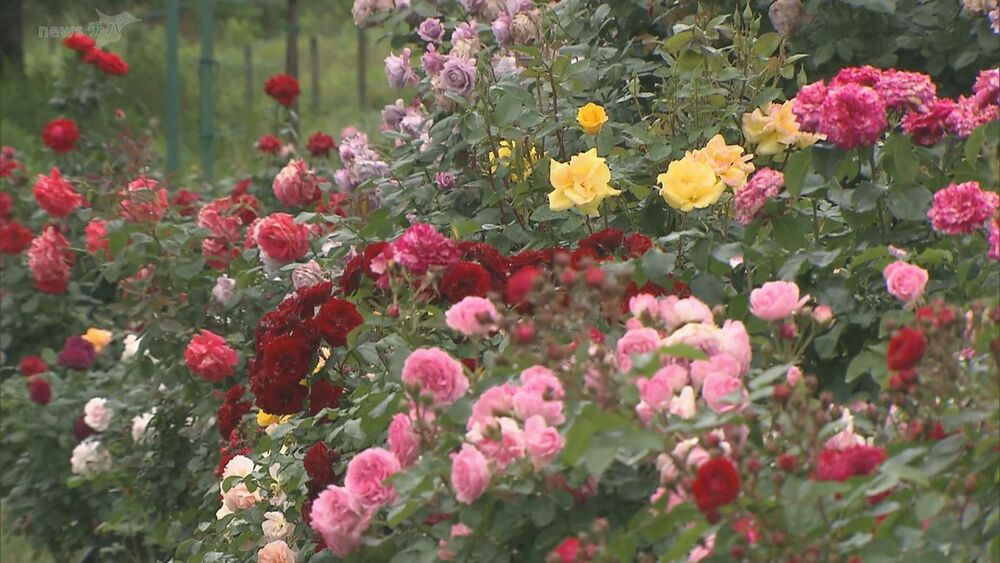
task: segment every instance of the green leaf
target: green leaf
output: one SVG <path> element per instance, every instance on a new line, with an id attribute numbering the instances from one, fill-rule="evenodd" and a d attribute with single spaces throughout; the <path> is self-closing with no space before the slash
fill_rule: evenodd
<path id="1" fill-rule="evenodd" d="M 773 32 L 762 34 L 757 38 L 753 45 L 753 52 L 758 56 L 764 58 L 769 57 L 777 48 L 781 40 L 780 34 Z"/>
<path id="2" fill-rule="evenodd" d="M 787 159 L 784 171 L 785 188 L 792 197 L 798 197 L 801 193 L 803 182 L 811 164 L 811 156 L 809 151 L 805 150 L 801 150 L 793 153 Z"/>
<path id="3" fill-rule="evenodd" d="M 853 358 L 848 366 L 845 381 L 849 383 L 867 373 L 869 373 L 878 365 L 885 360 L 870 350 L 865 350 Z"/>
<path id="4" fill-rule="evenodd" d="M 933 198 L 932 194 L 924 186 L 916 185 L 907 188 L 897 185 L 890 189 L 888 193 L 888 208 L 894 217 L 904 220 L 927 221 L 927 211 Z"/>
<path id="5" fill-rule="evenodd" d="M 797 251 L 804 245 L 806 231 L 801 224 L 795 217 L 788 215 L 783 215 L 772 220 L 772 229 L 775 240 L 780 245 L 787 250 L 792 251 Z"/>
<path id="6" fill-rule="evenodd" d="M 524 103 L 513 94 L 509 93 L 504 93 L 497 102 L 494 115 L 495 121 L 497 125 L 503 127 L 513 124 L 524 108 Z"/>
<path id="7" fill-rule="evenodd" d="M 923 494 L 917 500 L 915 506 L 915 512 L 917 520 L 921 522 L 934 517 L 940 512 L 947 503 L 948 497 L 941 493 L 932 491 Z"/>

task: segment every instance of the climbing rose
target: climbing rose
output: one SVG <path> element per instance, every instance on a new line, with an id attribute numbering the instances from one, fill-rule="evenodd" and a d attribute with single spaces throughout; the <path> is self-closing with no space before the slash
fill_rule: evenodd
<path id="1" fill-rule="evenodd" d="M 273 98 L 283 105 L 288 106 L 294 102 L 300 93 L 300 89 L 298 81 L 293 77 L 287 74 L 279 73 L 272 76 L 266 80 L 264 88 L 267 95 Z"/>
<path id="2" fill-rule="evenodd" d="M 233 373 L 238 362 L 238 353 L 226 344 L 225 339 L 206 329 L 202 329 L 200 333 L 193 336 L 185 351 L 184 355 L 188 368 L 196 375 L 212 383 L 220 382 Z"/>
<path id="3" fill-rule="evenodd" d="M 74 148 L 80 134 L 76 124 L 73 120 L 64 118 L 58 118 L 47 123 L 42 130 L 41 134 L 44 144 L 59 153 L 63 153 L 68 152 Z"/>
<path id="4" fill-rule="evenodd" d="M 66 217 L 83 204 L 83 198 L 75 190 L 72 184 L 63 178 L 58 168 L 53 167 L 49 176 L 39 175 L 33 189 L 35 199 L 39 206 L 51 216 L 57 218 Z"/>
<path id="5" fill-rule="evenodd" d="M 971 181 L 959 184 L 952 184 L 934 194 L 933 202 L 928 214 L 934 230 L 940 233 L 950 235 L 962 235 L 969 234 L 984 226 L 987 220 L 995 214 L 1000 203 L 1000 196 L 993 192 L 982 190 L 976 181 Z"/>

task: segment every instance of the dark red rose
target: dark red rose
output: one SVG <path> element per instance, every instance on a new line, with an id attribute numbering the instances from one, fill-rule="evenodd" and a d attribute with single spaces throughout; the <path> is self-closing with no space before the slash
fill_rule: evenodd
<path id="1" fill-rule="evenodd" d="M 236 384 L 229 388 L 225 396 L 225 400 L 216 413 L 219 432 L 224 439 L 230 436 L 233 430 L 237 428 L 242 417 L 249 413 L 252 407 L 252 402 L 242 400 L 245 390 L 244 386 Z"/>
<path id="2" fill-rule="evenodd" d="M 853 476 L 868 476 L 886 459 L 885 449 L 878 447 L 863 445 L 859 445 L 844 449 L 827 448 L 822 451 L 817 461 L 817 466 L 813 478 L 822 481 L 844 481 Z"/>
<path id="3" fill-rule="evenodd" d="M 464 358 L 460 360 L 463 365 L 471 372 L 475 372 L 478 366 L 477 361 L 473 358 Z"/>
<path id="4" fill-rule="evenodd" d="M 362 253 L 362 267 L 365 275 L 374 280 L 378 279 L 380 275 L 372 270 L 372 263 L 374 259 L 381 255 L 388 245 L 386 242 L 376 242 L 367 246 Z"/>
<path id="5" fill-rule="evenodd" d="M 82 441 L 88 437 L 96 434 L 96 431 L 84 422 L 84 415 L 80 414 L 74 422 L 73 429 L 73 435 L 77 441 Z"/>
<path id="6" fill-rule="evenodd" d="M 281 141 L 277 138 L 271 135 L 262 135 L 256 143 L 256 148 L 261 152 L 274 155 L 278 153 L 281 149 Z"/>
<path id="7" fill-rule="evenodd" d="M 339 407 L 344 388 L 324 380 L 319 380 L 312 384 L 309 395 L 309 411 L 311 416 L 315 416 L 321 411 L 326 408 L 335 409 Z"/>
<path id="8" fill-rule="evenodd" d="M 453 304 L 468 296 L 485 297 L 491 288 L 490 276 L 484 268 L 478 264 L 464 261 L 460 261 L 447 269 L 439 284 L 439 292 Z"/>
<path id="9" fill-rule="evenodd" d="M 522 268 L 512 275 L 508 281 L 504 290 L 504 296 L 507 303 L 511 305 L 523 306 L 527 305 L 527 299 L 528 295 L 532 290 L 536 279 L 538 279 L 543 275 L 543 271 L 539 268 L 528 266 Z"/>
<path id="10" fill-rule="evenodd" d="M 58 118 L 47 123 L 42 130 L 41 134 L 44 144 L 58 153 L 63 153 L 71 151 L 74 147 L 80 135 L 78 128 L 73 120 L 64 118 Z"/>
<path id="11" fill-rule="evenodd" d="M 27 377 L 48 371 L 49 368 L 45 361 L 40 357 L 36 355 L 31 355 L 21 358 L 19 365 L 20 371 L 23 376 Z"/>
<path id="12" fill-rule="evenodd" d="M 62 366 L 72 369 L 81 371 L 89 369 L 94 363 L 96 359 L 96 352 L 94 346 L 88 341 L 79 336 L 73 336 L 66 339 L 64 346 L 58 357 L 58 363 Z"/>
<path id="13" fill-rule="evenodd" d="M 196 203 L 200 201 L 201 197 L 198 193 L 185 189 L 180 189 L 170 200 L 170 204 L 176 208 L 181 216 L 188 217 L 194 216 L 197 212 Z"/>
<path id="14" fill-rule="evenodd" d="M 621 247 L 624 240 L 624 234 L 622 230 L 613 228 L 607 228 L 596 232 L 580 240 L 578 245 L 578 249 L 588 248 L 593 250 L 597 256 L 603 256 L 612 255 L 617 249 Z"/>
<path id="15" fill-rule="evenodd" d="M 629 257 L 637 258 L 642 256 L 653 247 L 653 241 L 648 237 L 639 233 L 634 233 L 625 237 L 624 242 L 626 251 Z"/>
<path id="16" fill-rule="evenodd" d="M 13 209 L 14 205 L 13 198 L 8 192 L 0 192 L 0 220 L 6 220 L 10 219 L 13 213 Z"/>
<path id="17" fill-rule="evenodd" d="M 314 320 L 315 325 L 318 331 L 331 346 L 336 347 L 346 346 L 348 334 L 363 323 L 363 318 L 358 312 L 356 307 L 351 302 L 337 298 L 329 298 L 321 307 Z"/>
<path id="18" fill-rule="evenodd" d="M 244 178 L 236 183 L 233 188 L 230 195 L 234 198 L 237 198 L 246 194 L 246 193 L 252 184 L 252 178 Z"/>
<path id="19" fill-rule="evenodd" d="M 16 255 L 20 254 L 30 246 L 33 238 L 33 234 L 31 230 L 16 220 L 13 220 L 4 224 L 0 225 L 0 252 L 11 255 Z"/>
<path id="20" fill-rule="evenodd" d="M 332 137 L 321 132 L 316 132 L 309 137 L 306 148 L 312 156 L 319 156 L 328 157 L 331 150 L 336 148 L 336 144 Z"/>
<path id="21" fill-rule="evenodd" d="M 286 383 L 298 385 L 299 381 L 306 376 L 311 365 L 315 347 L 314 343 L 305 341 L 295 335 L 277 336 L 267 344 L 263 351 L 263 364 L 262 369 L 273 377 L 277 378 Z M 265 409 L 268 413 L 275 414 L 279 413 Z"/>
<path id="22" fill-rule="evenodd" d="M 501 290 L 510 274 L 510 265 L 507 259 L 493 246 L 483 242 L 463 241 L 459 243 L 459 247 L 463 254 L 463 260 L 477 262 L 490 274 L 493 289 Z"/>
<path id="23" fill-rule="evenodd" d="M 41 405 L 46 405 L 50 402 L 52 394 L 52 390 L 50 385 L 46 379 L 41 376 L 36 375 L 30 377 L 27 381 L 27 387 L 30 400 L 35 403 Z"/>
<path id="24" fill-rule="evenodd" d="M 300 89 L 298 81 L 293 77 L 287 74 L 283 74 L 279 73 L 272 76 L 266 81 L 264 87 L 265 93 L 273 98 L 283 105 L 288 106 L 293 103 L 300 93 Z"/>
<path id="25" fill-rule="evenodd" d="M 314 494 L 320 492 L 328 486 L 335 483 L 338 478 L 333 465 L 339 461 L 341 455 L 335 450 L 330 448 L 323 442 L 315 442 L 307 451 L 302 461 L 309 480 L 309 489 Z"/>
<path id="26" fill-rule="evenodd" d="M 588 264 L 598 263 L 610 259 L 598 253 L 600 252 L 593 247 L 585 246 L 577 249 L 571 254 L 570 265 L 577 270 L 582 270 Z"/>
<path id="27" fill-rule="evenodd" d="M 927 343 L 926 338 L 921 331 L 909 327 L 905 327 L 895 334 L 889 343 L 887 353 L 887 366 L 892 371 L 901 371 L 913 368 L 924 355 Z"/>
<path id="28" fill-rule="evenodd" d="M 339 283 L 341 290 L 345 295 L 352 295 L 358 288 L 363 271 L 363 256 L 359 254 L 348 260 L 345 266 L 342 274 L 340 278 Z"/>
<path id="29" fill-rule="evenodd" d="M 554 257 L 557 251 L 565 252 L 563 249 L 548 248 L 540 250 L 525 250 L 508 258 L 511 272 L 525 266 L 548 266 L 552 265 Z"/>
<path id="30" fill-rule="evenodd" d="M 692 492 L 699 510 L 711 519 L 716 518 L 718 508 L 735 501 L 740 489 L 740 478 L 735 466 L 728 458 L 718 457 L 705 462 L 698 468 L 695 479 L 692 485 Z"/>
<path id="31" fill-rule="evenodd" d="M 85 53 L 95 48 L 96 44 L 95 40 L 89 36 L 78 32 L 74 32 L 63 40 L 64 46 L 70 49 L 81 53 Z"/>
<path id="32" fill-rule="evenodd" d="M 560 563 L 578 563 L 581 552 L 581 543 L 578 537 L 572 536 L 566 538 L 551 552 L 557 556 Z"/>
<path id="33" fill-rule="evenodd" d="M 303 410 L 305 400 L 308 394 L 307 387 L 297 382 L 289 383 L 259 375 L 251 384 L 256 396 L 256 402 L 259 408 L 270 414 L 278 415 L 297 414 Z"/>

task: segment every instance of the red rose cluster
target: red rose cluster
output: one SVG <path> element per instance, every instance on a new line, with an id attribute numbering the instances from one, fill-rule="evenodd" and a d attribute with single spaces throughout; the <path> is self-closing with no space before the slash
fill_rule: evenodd
<path id="1" fill-rule="evenodd" d="M 818 459 L 814 479 L 824 481 L 843 481 L 855 476 L 869 476 L 887 458 L 884 448 L 865 445 L 858 445 L 843 449 L 827 447 L 821 453 Z"/>
<path id="2" fill-rule="evenodd" d="M 250 386 L 260 408 L 270 414 L 280 415 L 297 413 L 303 410 L 305 399 L 309 399 L 310 412 L 315 414 L 324 408 L 338 406 L 342 389 L 326 382 L 318 381 L 307 387 L 305 381 L 320 346 L 324 340 L 331 347 L 346 346 L 348 332 L 362 324 L 363 320 L 354 305 L 347 301 L 332 296 L 332 282 L 324 282 L 310 287 L 303 287 L 264 316 L 257 325 L 255 336 L 256 355 L 249 364 Z"/>
<path id="3" fill-rule="evenodd" d="M 228 196 L 216 199 L 202 207 L 198 212 L 198 226 L 209 231 L 211 235 L 202 241 L 202 252 L 210 267 L 222 270 L 240 253 L 241 242 L 244 238 L 245 231 L 258 217 L 259 202 L 254 196 L 244 194 L 236 196 Z"/>
<path id="4" fill-rule="evenodd" d="M 121 57 L 114 53 L 98 48 L 94 39 L 81 33 L 74 33 L 63 40 L 64 46 L 79 53 L 83 62 L 95 66 L 107 75 L 114 76 L 125 76 L 128 72 L 129 66 Z"/>

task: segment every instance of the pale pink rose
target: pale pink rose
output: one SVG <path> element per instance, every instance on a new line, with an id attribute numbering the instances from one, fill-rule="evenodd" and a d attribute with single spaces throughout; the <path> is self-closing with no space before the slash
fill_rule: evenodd
<path id="1" fill-rule="evenodd" d="M 528 455 L 534 468 L 540 470 L 556 457 L 563 447 L 563 441 L 557 429 L 547 425 L 545 420 L 541 416 L 535 415 L 525 421 L 524 432 L 524 439 Z"/>
<path id="2" fill-rule="evenodd" d="M 405 361 L 402 371 L 402 382 L 406 385 L 418 388 L 421 393 L 432 397 L 435 405 L 443 407 L 448 406 L 467 393 L 469 385 L 461 364 L 441 349 L 435 348 L 414 350 Z"/>
<path id="3" fill-rule="evenodd" d="M 701 392 L 703 398 L 711 409 L 718 413 L 724 413 L 739 407 L 746 401 L 747 393 L 740 379 L 721 373 L 710 373 L 704 380 Z M 730 393 L 735 395 L 742 390 L 742 397 L 729 398 Z"/>
<path id="4" fill-rule="evenodd" d="M 388 445 L 403 469 L 410 467 L 420 455 L 421 438 L 412 427 L 413 418 L 404 413 L 398 413 L 393 417 L 388 430 Z"/>
<path id="5" fill-rule="evenodd" d="M 929 279 L 929 274 L 925 269 L 901 261 L 897 261 L 885 267 L 883 274 L 888 292 L 893 296 L 901 301 L 911 303 L 917 301 L 923 294 L 926 285 Z"/>
<path id="6" fill-rule="evenodd" d="M 540 365 L 536 365 L 526 369 L 520 374 L 521 388 L 544 396 L 548 399 L 563 399 L 565 394 L 562 384 L 552 371 Z"/>
<path id="7" fill-rule="evenodd" d="M 278 200 L 287 207 L 301 207 L 313 204 L 321 198 L 322 194 L 319 186 L 330 181 L 324 177 L 317 175 L 314 170 L 309 168 L 304 160 L 292 159 L 275 177 L 272 184 L 273 191 Z"/>
<path id="8" fill-rule="evenodd" d="M 262 498 L 259 487 L 252 493 L 244 482 L 238 482 L 234 484 L 226 491 L 225 486 L 225 481 L 232 476 L 244 478 L 250 475 L 256 468 L 252 460 L 243 455 L 237 455 L 230 460 L 224 468 L 220 485 L 220 490 L 222 497 L 222 507 L 216 512 L 217 520 L 237 511 L 254 507 Z"/>
<path id="9" fill-rule="evenodd" d="M 821 325 L 827 325 L 833 320 L 834 316 L 832 309 L 829 306 L 821 305 L 814 308 L 813 315 L 814 320 Z"/>
<path id="10" fill-rule="evenodd" d="M 522 420 L 526 420 L 532 416 L 541 415 L 549 424 L 556 425 L 564 423 L 563 404 L 561 400 L 546 400 L 543 394 L 534 389 L 518 388 L 512 399 L 513 412 Z"/>
<path id="11" fill-rule="evenodd" d="M 660 317 L 660 305 L 656 298 L 652 295 L 643 293 L 633 296 L 629 301 L 629 310 L 634 317 L 641 317 L 644 313 L 656 320 Z"/>
<path id="12" fill-rule="evenodd" d="M 679 472 L 674 459 L 692 469 L 696 469 L 711 457 L 709 453 L 699 445 L 698 437 L 679 442 L 669 454 L 661 454 L 657 457 L 656 464 L 660 474 L 660 481 L 664 484 L 670 484 L 677 479 Z"/>
<path id="13" fill-rule="evenodd" d="M 746 374 L 750 367 L 752 356 L 752 350 L 750 344 L 750 340 L 744 324 L 740 321 L 726 320 L 722 328 L 719 341 L 718 353 L 726 354 L 739 362 L 741 367 L 741 375 Z"/>
<path id="14" fill-rule="evenodd" d="M 674 398 L 674 390 L 681 391 L 687 383 L 688 377 L 686 369 L 677 365 L 669 365 L 660 369 L 650 378 L 638 378 L 636 382 L 641 401 L 636 408 L 637 413 L 645 424 L 655 415 L 669 410 L 671 402 Z"/>
<path id="15" fill-rule="evenodd" d="M 450 481 L 458 502 L 465 504 L 470 504 L 480 497 L 485 491 L 489 484 L 491 476 L 486 459 L 480 451 L 470 444 L 464 444 L 459 452 L 451 454 L 452 463 Z"/>
<path id="16" fill-rule="evenodd" d="M 793 386 L 797 385 L 798 382 L 802 380 L 803 374 L 802 370 L 797 366 L 792 365 L 788 369 L 786 375 L 786 381 L 789 385 Z"/>
<path id="17" fill-rule="evenodd" d="M 650 353 L 658 349 L 661 345 L 661 338 L 655 329 L 649 328 L 629 329 L 619 340 L 617 344 L 617 357 L 619 369 L 623 372 L 629 372 L 632 368 L 631 354 L 645 354 Z"/>
<path id="18" fill-rule="evenodd" d="M 467 430 L 471 429 L 473 425 L 478 424 L 484 427 L 492 427 L 495 423 L 496 417 L 511 414 L 513 410 L 513 398 L 518 388 L 510 384 L 504 384 L 499 386 L 491 387 L 481 394 L 472 407 L 472 413 L 467 424 Z"/>
<path id="19" fill-rule="evenodd" d="M 522 458 L 525 454 L 525 442 L 523 430 L 515 419 L 507 417 L 498 418 L 499 429 L 501 438 L 500 445 L 500 449 L 495 456 L 500 466 L 506 466 L 510 461 Z"/>
<path id="20" fill-rule="evenodd" d="M 439 540 L 439 544 L 438 559 L 445 561 L 451 561 L 456 559 L 457 555 L 449 549 L 449 542 L 460 537 L 467 537 L 473 535 L 473 530 L 462 523 L 458 523 L 453 525 L 450 531 L 450 537 L 448 541 L 444 540 Z"/>
<path id="21" fill-rule="evenodd" d="M 697 563 L 711 555 L 713 551 L 715 542 L 715 534 L 713 533 L 706 537 L 701 544 L 695 546 L 688 554 L 688 563 Z"/>
<path id="22" fill-rule="evenodd" d="M 719 353 L 725 343 L 722 331 L 716 326 L 708 324 L 690 323 L 681 327 L 668 336 L 663 343 L 665 347 L 669 347 L 682 344 L 696 348 L 710 356 Z"/>
<path id="23" fill-rule="evenodd" d="M 660 302 L 660 314 L 666 323 L 668 330 L 672 331 L 688 323 L 704 323 L 711 324 L 713 320 L 713 315 L 710 308 L 695 297 L 690 297 L 683 299 L 674 300 L 667 298 Z"/>
<path id="24" fill-rule="evenodd" d="M 704 381 L 709 374 L 718 374 L 739 379 L 741 375 L 741 367 L 738 361 L 727 354 L 716 354 L 710 357 L 708 361 L 698 360 L 692 362 L 690 368 L 690 376 L 691 382 L 695 389 L 700 389 Z"/>
<path id="25" fill-rule="evenodd" d="M 84 421 L 89 427 L 98 432 L 103 432 L 109 428 L 110 424 L 114 417 L 114 410 L 107 403 L 107 399 L 100 397 L 91 398 L 85 405 L 84 410 Z"/>
<path id="26" fill-rule="evenodd" d="M 682 390 L 680 394 L 672 399 L 669 408 L 670 413 L 684 419 L 691 419 L 696 413 L 695 390 L 690 386 L 685 386 Z"/>
<path id="27" fill-rule="evenodd" d="M 750 296 L 750 309 L 752 314 L 762 320 L 769 321 L 776 321 L 785 319 L 793 315 L 801 309 L 809 299 L 808 295 L 800 299 L 800 289 L 794 282 L 780 281 L 766 282 L 762 287 L 752 290 Z"/>
<path id="28" fill-rule="evenodd" d="M 295 563 L 296 559 L 294 553 L 283 540 L 278 540 L 267 543 L 258 552 L 258 563 Z"/>
<path id="29" fill-rule="evenodd" d="M 397 495 L 394 487 L 384 481 L 401 470 L 400 462 L 392 452 L 379 448 L 370 448 L 363 451 L 353 458 L 348 465 L 345 480 L 345 485 L 350 492 L 357 497 L 358 501 L 366 508 L 377 508 L 395 501 Z"/>
<path id="30" fill-rule="evenodd" d="M 466 336 L 488 334 L 496 330 L 499 315 L 493 303 L 488 299 L 475 296 L 468 296 L 452 306 L 445 313 L 446 325 Z"/>
<path id="31" fill-rule="evenodd" d="M 369 526 L 371 516 L 356 497 L 346 488 L 331 485 L 313 501 L 310 517 L 310 526 L 322 536 L 327 547 L 335 554 L 341 557 L 345 557 L 357 549 L 361 543 L 361 536 Z"/>

